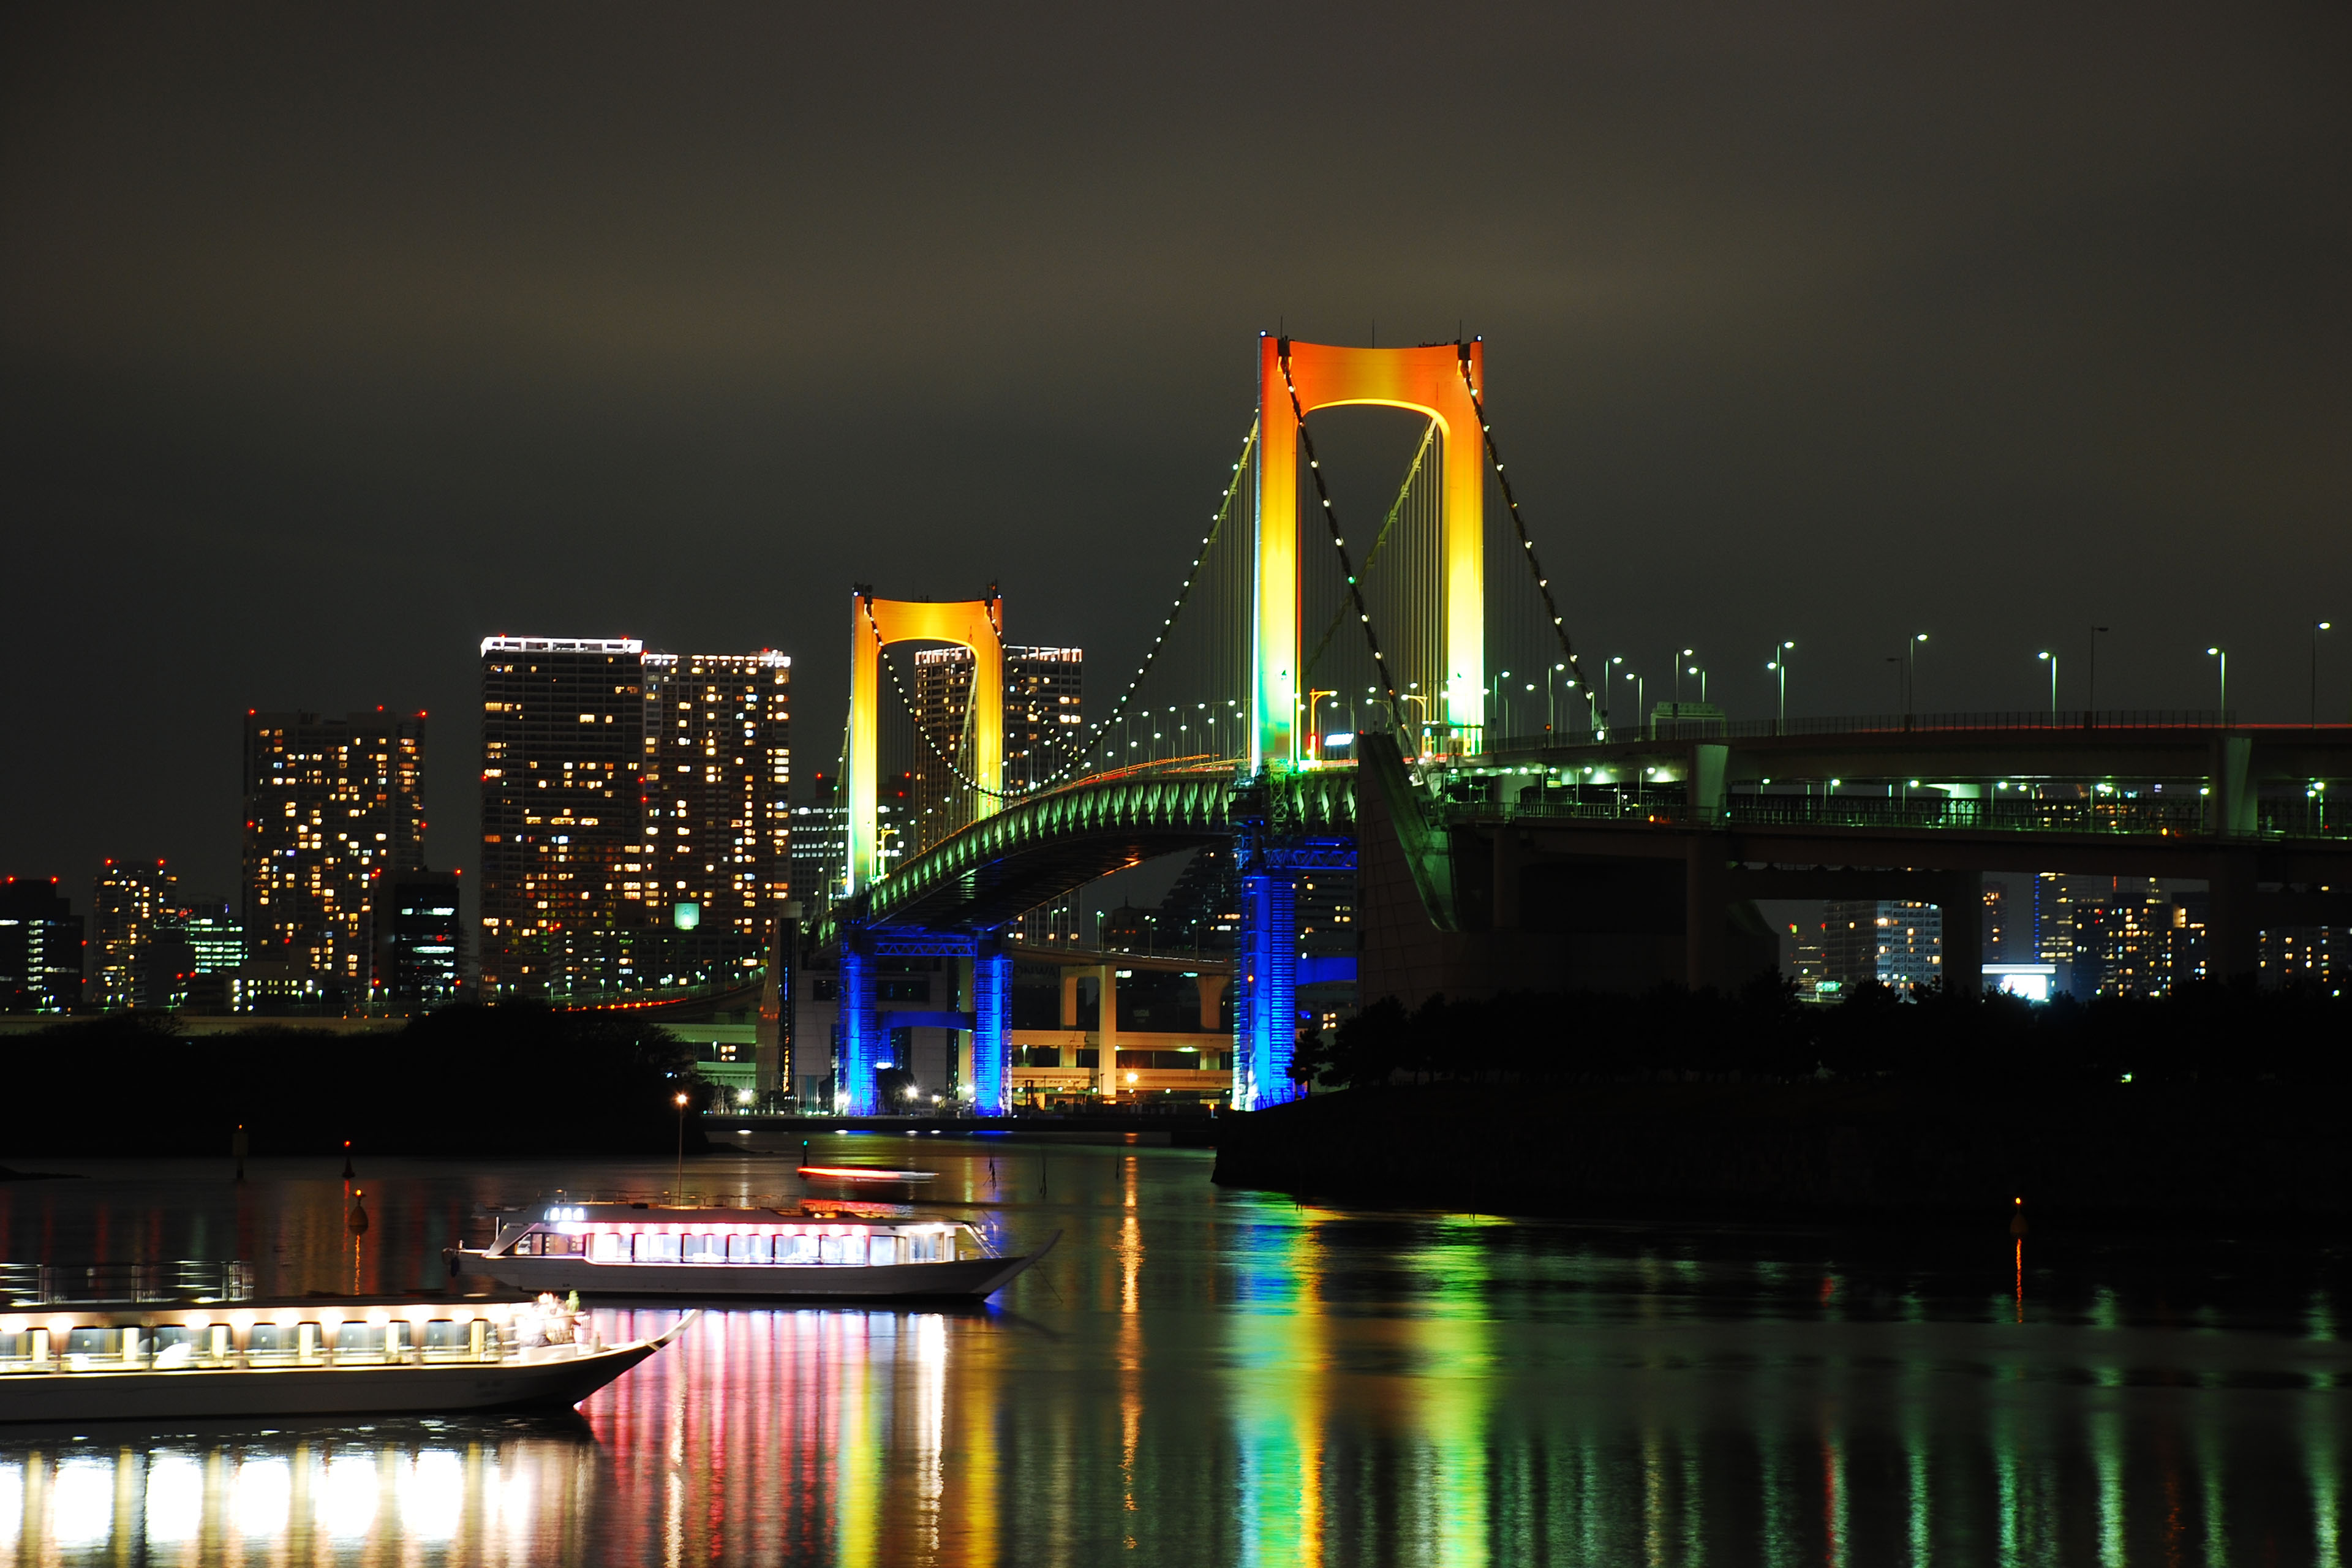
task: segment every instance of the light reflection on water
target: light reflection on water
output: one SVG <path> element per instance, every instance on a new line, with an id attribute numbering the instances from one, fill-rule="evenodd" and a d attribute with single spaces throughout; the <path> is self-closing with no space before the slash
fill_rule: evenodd
<path id="1" fill-rule="evenodd" d="M 1018 1246 L 1068 1233 L 1047 1262 L 984 1311 L 732 1310 L 706 1313 L 681 1342 L 571 1415 L 359 1423 L 267 1432 L 113 1427 L 0 1436 L 0 1563 L 524 1563 L 1356 1564 L 2333 1563 L 2341 1561 L 2351 1347 L 2335 1336 L 2344 1266 L 2326 1249 L 2217 1244 L 2189 1262 L 2155 1246 L 2030 1249 L 2021 1279 L 2007 1237 L 1913 1244 L 1787 1231 L 1577 1226 L 1333 1211 L 1210 1188 L 1202 1157 L 1171 1151 L 970 1150 L 943 1142 L 919 1150 L 945 1191 Z M 270 1289 L 429 1282 L 438 1237 L 463 1232 L 472 1199 L 630 1180 L 635 1173 L 387 1163 L 368 1184 L 379 1225 L 355 1242 L 338 1228 L 342 1184 L 276 1173 L 240 1191 L 198 1170 L 0 1189 L 0 1251 L 54 1259 L 184 1256 L 198 1235 L 247 1237 Z M 608 1341 L 666 1328 L 673 1308 L 599 1308 Z M 712 1162 L 751 1192 L 779 1191 L 774 1160 Z"/>

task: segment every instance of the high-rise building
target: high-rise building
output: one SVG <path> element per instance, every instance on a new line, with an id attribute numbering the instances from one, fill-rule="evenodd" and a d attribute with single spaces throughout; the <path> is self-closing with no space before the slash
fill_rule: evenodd
<path id="1" fill-rule="evenodd" d="M 2108 879 L 2075 879 L 2070 892 L 2073 935 L 2066 983 L 2074 995 L 2085 1000 L 2095 995 L 2162 995 L 2172 985 L 2175 918 L 2173 902 L 2147 879 L 2123 877 Z"/>
<path id="2" fill-rule="evenodd" d="M 917 733 L 912 763 L 914 848 L 929 847 L 967 824 L 973 815 L 970 754 L 965 735 L 973 659 L 970 649 L 957 647 L 919 650 L 914 657 L 915 687 L 911 698 Z M 1075 747 L 1082 724 L 1083 649 L 1009 645 L 1004 649 L 1005 691 L 1003 790 L 1016 793 L 1043 785 L 1061 768 L 1066 748 Z"/>
<path id="3" fill-rule="evenodd" d="M 847 833 L 845 807 L 837 798 L 838 776 L 819 772 L 806 775 L 800 801 L 793 805 L 789 840 L 791 896 L 803 909 L 804 920 L 814 921 L 828 908 L 846 871 Z"/>
<path id="4" fill-rule="evenodd" d="M 152 940 L 160 915 L 178 906 L 176 879 L 161 858 L 152 864 L 106 861 L 94 883 L 91 914 L 95 1001 L 109 1010 L 132 1007 L 138 999 L 139 968 L 144 949 Z"/>
<path id="5" fill-rule="evenodd" d="M 415 870 L 388 874 L 379 879 L 372 901 L 371 935 L 373 948 L 372 1006 L 396 1013 L 424 1012 L 458 999 L 462 981 L 465 942 L 460 910 L 458 874 L 453 871 Z"/>
<path id="6" fill-rule="evenodd" d="M 238 968 L 244 958 L 243 926 L 231 915 L 229 900 L 207 899 L 184 903 L 158 914 L 155 930 L 137 967 L 136 1005 L 142 1008 L 222 1012 L 228 1011 L 227 976 Z"/>
<path id="7" fill-rule="evenodd" d="M 1177 951 L 1231 952 L 1237 945 L 1242 897 L 1233 849 L 1226 846 L 1207 846 L 1194 852 L 1162 900 L 1160 925 L 1167 946 Z"/>
<path id="8" fill-rule="evenodd" d="M 83 918 L 73 913 L 57 879 L 7 878 L 0 885 L 0 1012 L 66 1012 L 79 1005 L 82 999 L 85 952 Z"/>
<path id="9" fill-rule="evenodd" d="M 667 931 L 667 972 L 656 984 L 688 984 L 721 979 L 730 969 L 756 968 L 762 961 L 792 879 L 790 847 L 790 658 L 764 649 L 743 655 L 646 655 L 645 798 L 651 874 L 642 890 L 648 917 Z"/>
<path id="10" fill-rule="evenodd" d="M 1797 999 L 1803 1004 L 1832 1004 L 1839 999 L 1839 984 L 1827 980 L 1826 957 L 1822 941 L 1825 921 L 1813 921 L 1809 931 L 1795 922 L 1789 925 L 1790 958 Z"/>
<path id="11" fill-rule="evenodd" d="M 356 1003 L 369 992 L 371 958 L 366 933 L 369 899 L 378 872 L 410 871 L 423 867 L 425 714 L 394 714 L 380 709 L 333 719 L 301 711 L 247 712 L 244 739 L 245 940 L 254 961 L 286 963 L 327 979 L 326 994 Z"/>
<path id="12" fill-rule="evenodd" d="M 645 833 L 646 702 L 642 645 L 637 639 L 490 637 L 480 643 L 483 684 L 482 846 L 480 985 L 488 994 L 566 995 L 633 990 L 653 983 L 643 968 L 654 961 L 650 905 L 662 910 L 661 870 Z"/>
<path id="13" fill-rule="evenodd" d="M 1022 791 L 1041 787 L 1053 779 L 1081 741 L 1084 655 L 1082 648 L 1014 646 L 1006 647 L 1005 789 Z"/>
<path id="14" fill-rule="evenodd" d="M 1833 900 L 1825 905 L 1822 940 L 1824 983 L 1835 983 L 1835 994 L 1842 997 L 1874 981 L 1899 990 L 1937 984 L 1941 975 L 1941 911 L 1933 904 L 1902 900 Z"/>

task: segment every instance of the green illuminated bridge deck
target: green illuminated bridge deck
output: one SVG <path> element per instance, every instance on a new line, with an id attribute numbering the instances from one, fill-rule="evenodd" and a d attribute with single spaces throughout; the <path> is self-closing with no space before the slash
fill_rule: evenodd
<path id="1" fill-rule="evenodd" d="M 2352 775 L 2352 726 L 2243 726 L 2200 714 L 1933 715 L 1763 725 L 1686 724 L 1596 735 L 1497 738 L 1480 754 L 1418 766 L 1404 796 L 1416 821 L 1395 823 L 1402 837 L 1435 847 L 1458 832 L 1507 826 L 1589 837 L 1595 853 L 1653 855 L 1693 833 L 1730 834 L 1726 858 L 1752 863 L 1897 865 L 1943 859 L 1972 840 L 1968 860 L 2007 863 L 2024 836 L 2040 845 L 2023 858 L 2195 876 L 2194 861 L 2217 847 L 2268 848 L 2264 879 L 2352 881 L 2352 811 L 2329 802 L 2330 785 Z M 1094 776 L 1013 803 L 904 862 L 856 908 L 870 925 L 979 931 L 994 928 L 1092 879 L 1159 855 L 1227 841 L 1243 760 L 1195 758 Z M 1297 833 L 1351 837 L 1357 826 L 1357 769 L 1341 763 L 1274 776 L 1268 810 Z M 1947 853 L 1923 857 L 1904 845 L 1944 840 Z"/>

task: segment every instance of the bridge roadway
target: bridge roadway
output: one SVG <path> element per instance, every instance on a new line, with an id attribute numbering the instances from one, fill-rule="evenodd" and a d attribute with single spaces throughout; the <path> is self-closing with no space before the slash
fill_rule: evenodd
<path id="1" fill-rule="evenodd" d="M 1395 886 L 1364 868 L 1365 994 L 1424 990 L 1402 971 L 1431 968 L 1404 950 L 1508 931 L 1572 939 L 1604 917 L 1560 908 L 1562 899 L 1622 902 L 1637 883 L 1648 908 L 1633 935 L 1667 937 L 1661 903 L 1673 903 L 1679 959 L 1655 976 L 1724 984 L 1740 963 L 1713 910 L 1757 898 L 1900 898 L 1972 908 L 1987 869 L 2204 879 L 2213 889 L 2209 948 L 2217 973 L 2251 973 L 2263 924 L 2352 923 L 2352 834 L 2327 821 L 2310 784 L 2352 777 L 2352 726 L 2229 726 L 2186 717 L 2103 714 L 2053 723 L 2039 716 L 1922 716 L 1776 726 L 1685 722 L 1607 737 L 1505 737 L 1481 755 L 1407 768 L 1381 737 L 1365 737 L 1364 752 L 1395 758 L 1391 801 L 1368 809 L 1404 875 Z M 1101 876 L 1152 857 L 1229 839 L 1238 760 L 1193 757 L 1080 780 L 974 824 L 900 866 L 855 913 L 871 926 L 983 932 Z M 1274 815 L 1302 832 L 1358 835 L 1357 769 L 1341 763 L 1282 776 Z M 1549 942 L 1488 941 L 1489 963 L 1441 964 L 1457 994 L 1504 984 L 1603 978 Z M 1955 971 L 1970 963 L 1973 922 L 1953 922 L 1948 936 Z M 1654 874 L 1681 867 L 1675 897 L 1663 899 Z M 1422 920 L 1375 906 L 1384 895 L 1402 895 Z"/>
<path id="2" fill-rule="evenodd" d="M 1473 994 L 1528 973 L 1586 984 L 1609 965 L 1640 967 L 1695 985 L 1735 984 L 1759 963 L 1761 943 L 1744 955 L 1740 906 L 1759 898 L 1908 899 L 1969 910 L 1981 907 L 1983 872 L 2024 870 L 2205 879 L 2211 889 L 2206 942 L 2212 973 L 2252 973 L 2263 925 L 2352 923 L 2352 835 L 2327 821 L 2316 783 L 2352 774 L 2352 726 L 2266 727 L 2120 721 L 2111 714 L 2094 726 L 1919 720 L 1792 733 L 1716 725 L 1601 739 L 1502 741 L 1482 756 L 1412 773 L 1374 738 L 1364 748 L 1381 801 L 1366 806 L 1360 895 L 1367 982 L 1410 999 L 1439 990 Z M 1953 973 L 1971 973 L 1982 960 L 1979 921 L 1947 921 L 1944 955 Z M 1423 920 L 1400 921 L 1393 907 L 1409 883 Z M 1622 910 L 1613 931 L 1592 912 L 1603 904 Z M 1661 962 L 1660 946 L 1678 947 L 1678 967 Z"/>

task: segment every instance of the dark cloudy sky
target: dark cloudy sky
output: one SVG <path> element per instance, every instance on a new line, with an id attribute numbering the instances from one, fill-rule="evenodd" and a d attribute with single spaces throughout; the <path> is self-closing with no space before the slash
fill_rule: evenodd
<path id="1" fill-rule="evenodd" d="M 1649 659 L 1696 642 L 1734 712 L 1764 712 L 1763 649 L 1800 638 L 1798 710 L 1879 710 L 1891 700 L 1883 657 L 1928 628 L 1923 707 L 2030 707 L 2046 699 L 2033 650 L 2102 623 L 2101 705 L 2210 705 L 2209 642 L 2231 645 L 2235 703 L 2260 717 L 2302 718 L 2309 621 L 2338 617 L 2322 701 L 2351 711 L 2352 30 L 2342 6 L 1158 6 L 22 7 L 0 29 L 0 527 L 16 659 L 0 788 L 0 869 L 86 877 L 101 855 L 166 856 L 224 893 L 236 875 L 236 725 L 246 707 L 431 709 L 435 861 L 472 867 L 475 641 L 488 631 L 636 636 L 677 650 L 779 647 L 796 655 L 803 760 L 835 750 L 852 580 L 898 596 L 960 596 L 1000 578 L 1016 638 L 1083 642 L 1104 675 L 1139 651 L 1142 611 L 1171 588 L 1247 416 L 1258 329 L 1339 342 L 1486 334 L 1496 422 L 1583 646 Z"/>

